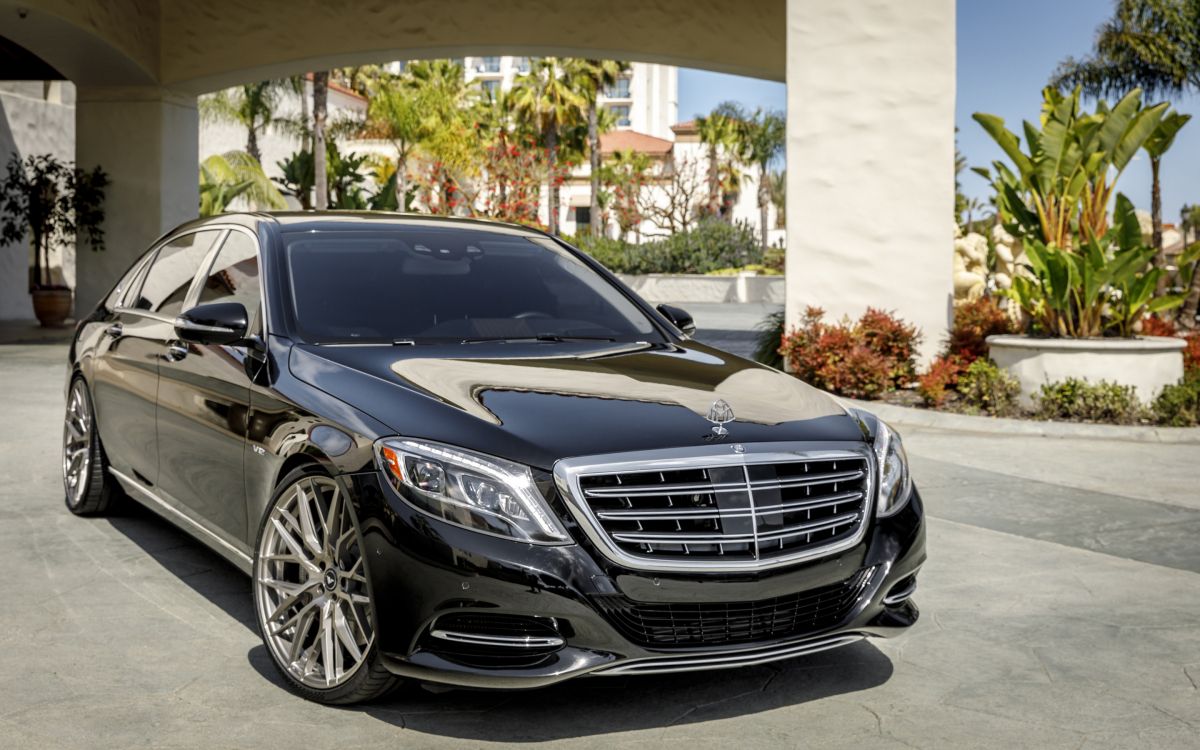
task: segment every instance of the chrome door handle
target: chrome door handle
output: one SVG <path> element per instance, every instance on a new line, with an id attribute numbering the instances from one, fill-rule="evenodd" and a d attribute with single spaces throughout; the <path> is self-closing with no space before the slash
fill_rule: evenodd
<path id="1" fill-rule="evenodd" d="M 105 329 L 106 334 L 113 338 L 119 338 L 123 333 L 123 325 L 119 322 L 117 322 L 112 324 Z"/>
<path id="2" fill-rule="evenodd" d="M 166 351 L 162 356 L 164 360 L 175 362 L 180 361 L 188 355 L 189 350 L 186 345 L 178 343 L 169 343 Z"/>

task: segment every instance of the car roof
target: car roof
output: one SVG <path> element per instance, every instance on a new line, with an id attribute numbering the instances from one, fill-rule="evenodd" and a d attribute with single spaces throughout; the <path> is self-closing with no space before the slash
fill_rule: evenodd
<path id="1" fill-rule="evenodd" d="M 421 213 L 409 213 L 378 211 L 333 210 L 329 211 L 277 211 L 224 214 L 214 218 L 227 220 L 231 217 L 243 217 L 247 219 L 273 223 L 279 226 L 281 230 L 290 232 L 353 227 L 426 226 L 441 224 L 448 226 L 459 226 L 465 229 L 504 229 L 510 232 L 514 230 L 534 236 L 544 236 L 544 233 L 534 228 L 511 223 L 480 219 L 440 216 Z"/>

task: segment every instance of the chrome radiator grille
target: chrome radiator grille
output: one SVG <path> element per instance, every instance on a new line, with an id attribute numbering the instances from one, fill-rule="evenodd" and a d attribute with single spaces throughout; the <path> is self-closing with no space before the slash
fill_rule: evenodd
<path id="1" fill-rule="evenodd" d="M 568 470 L 576 512 L 616 561 L 647 569 L 752 569 L 831 552 L 860 540 L 870 504 L 871 468 L 866 453 L 822 451 L 811 453 L 751 453 L 734 457 L 670 459 L 656 465 L 653 459 Z"/>

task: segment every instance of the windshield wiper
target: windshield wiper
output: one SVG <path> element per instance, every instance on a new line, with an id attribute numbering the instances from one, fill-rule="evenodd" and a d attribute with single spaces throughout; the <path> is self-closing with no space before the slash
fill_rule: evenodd
<path id="1" fill-rule="evenodd" d="M 552 343 L 598 341 L 609 342 L 614 342 L 615 338 L 594 336 L 564 336 L 553 334 L 541 334 L 534 336 L 465 338 L 460 343 L 467 344 L 494 342 L 511 343 L 534 342 L 548 342 Z"/>

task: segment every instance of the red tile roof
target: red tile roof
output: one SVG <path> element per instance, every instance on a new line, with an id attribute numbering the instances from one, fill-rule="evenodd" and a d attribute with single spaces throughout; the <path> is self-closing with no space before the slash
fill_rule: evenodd
<path id="1" fill-rule="evenodd" d="M 670 153 L 674 144 L 670 141 L 650 135 L 629 130 L 615 130 L 600 135 L 601 154 L 607 155 L 622 151 L 630 150 L 653 155 L 665 155 Z"/>

